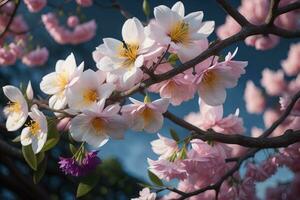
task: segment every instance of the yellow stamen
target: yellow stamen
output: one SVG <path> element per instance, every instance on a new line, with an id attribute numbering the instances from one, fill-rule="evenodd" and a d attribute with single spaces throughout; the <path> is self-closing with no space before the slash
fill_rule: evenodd
<path id="1" fill-rule="evenodd" d="M 68 77 L 66 72 L 63 72 L 58 75 L 58 80 L 57 84 L 58 84 L 61 90 L 64 90 L 66 85 L 68 84 Z"/>
<path id="2" fill-rule="evenodd" d="M 142 116 L 144 120 L 145 125 L 147 126 L 147 124 L 149 124 L 153 118 L 154 113 L 153 113 L 152 109 L 151 109 L 147 107 L 143 110 L 142 115 Z"/>
<path id="3" fill-rule="evenodd" d="M 30 127 L 30 131 L 33 136 L 37 136 L 37 135 L 41 129 L 40 126 L 40 124 L 38 122 L 31 120 L 28 126 Z"/>
<path id="4" fill-rule="evenodd" d="M 139 47 L 138 45 L 130 44 L 124 44 L 124 45 L 120 47 L 119 52 L 119 57 L 127 59 L 123 62 L 123 66 L 127 68 L 127 67 L 131 67 L 132 65 L 135 61 L 138 56 L 138 51 Z"/>
<path id="5" fill-rule="evenodd" d="M 102 134 L 104 132 L 105 128 L 105 121 L 102 119 L 98 117 L 97 117 L 93 119 L 92 119 L 91 123 L 93 128 L 97 131 L 98 134 Z"/>
<path id="6" fill-rule="evenodd" d="M 83 97 L 83 99 L 85 103 L 89 104 L 95 102 L 97 100 L 98 96 L 97 92 L 96 90 L 88 89 L 84 92 Z"/>
<path id="7" fill-rule="evenodd" d="M 203 83 L 207 85 L 208 86 L 213 86 L 215 83 L 217 79 L 217 77 L 214 71 L 210 70 L 210 71 L 205 72 L 202 79 Z"/>
<path id="8" fill-rule="evenodd" d="M 17 113 L 21 112 L 21 104 L 18 102 L 9 102 L 8 105 L 8 112 L 11 113 Z"/>
<path id="9" fill-rule="evenodd" d="M 181 43 L 185 45 L 186 45 L 190 43 L 189 30 L 189 25 L 186 23 L 182 21 L 181 22 L 179 21 L 171 27 L 170 33 L 168 34 L 171 39 L 174 43 Z"/>

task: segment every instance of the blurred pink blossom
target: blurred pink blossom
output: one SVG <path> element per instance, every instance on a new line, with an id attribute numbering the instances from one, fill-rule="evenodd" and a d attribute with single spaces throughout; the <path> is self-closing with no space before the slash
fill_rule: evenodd
<path id="1" fill-rule="evenodd" d="M 34 50 L 28 53 L 22 58 L 22 62 L 27 65 L 31 67 L 34 67 L 43 65 L 47 62 L 49 54 L 48 49 L 44 47 L 42 48 L 37 48 Z"/>
<path id="2" fill-rule="evenodd" d="M 286 74 L 290 76 L 299 74 L 300 70 L 300 43 L 296 43 L 291 45 L 290 48 L 287 59 L 282 61 L 281 64 L 283 69 Z"/>
<path id="3" fill-rule="evenodd" d="M 254 113 L 259 114 L 264 111 L 265 105 L 265 99 L 263 95 L 261 90 L 257 87 L 256 87 L 252 81 L 247 81 L 245 90 L 244 95 L 244 99 L 246 104 L 246 108 L 249 113 Z"/>
<path id="4" fill-rule="evenodd" d="M 286 84 L 284 78 L 284 74 L 282 70 L 274 71 L 271 70 L 267 68 L 262 71 L 262 75 L 261 84 L 265 89 L 268 94 L 272 96 L 277 96 L 281 95 L 286 87 Z"/>
<path id="5" fill-rule="evenodd" d="M 46 6 L 47 2 L 47 0 L 24 0 L 25 3 L 29 11 L 35 13 L 35 12 L 39 12 L 41 10 Z"/>

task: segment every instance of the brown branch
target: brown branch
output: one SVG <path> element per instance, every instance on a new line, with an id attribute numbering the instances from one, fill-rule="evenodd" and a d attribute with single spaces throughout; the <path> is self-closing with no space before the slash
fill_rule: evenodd
<path id="1" fill-rule="evenodd" d="M 280 8 L 278 8 L 274 14 L 276 17 L 282 14 L 292 11 L 299 9 L 300 9 L 300 1 L 295 1 L 297 2 L 292 3 Z"/>
<path id="2" fill-rule="evenodd" d="M 275 13 L 278 8 L 278 7 L 280 0 L 271 0 L 270 2 L 270 6 L 269 10 L 265 23 L 269 25 L 272 25 L 276 17 Z"/>
<path id="3" fill-rule="evenodd" d="M 20 4 L 20 0 L 16 0 L 16 3 L 13 11 L 7 24 L 4 29 L 1 33 L 0 36 L 0 40 L 5 35 L 7 31 L 9 31 L 10 26 L 12 23 L 15 16 L 17 12 L 17 10 Z"/>
<path id="4" fill-rule="evenodd" d="M 217 0 L 217 1 L 227 13 L 237 21 L 242 27 L 246 25 L 249 25 L 250 23 L 238 10 L 234 8 L 225 0 Z"/>

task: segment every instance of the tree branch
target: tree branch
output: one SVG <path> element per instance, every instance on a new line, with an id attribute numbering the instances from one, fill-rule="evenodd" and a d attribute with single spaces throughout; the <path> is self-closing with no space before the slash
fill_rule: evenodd
<path id="1" fill-rule="evenodd" d="M 227 13 L 237 21 L 242 27 L 246 25 L 249 25 L 250 23 L 238 10 L 234 8 L 225 0 L 217 0 L 217 1 Z"/>
<path id="2" fill-rule="evenodd" d="M 13 11 L 7 24 L 4 29 L 1 33 L 0 36 L 0 40 L 3 36 L 4 38 L 4 36 L 9 29 L 11 24 L 12 23 L 15 16 L 17 12 L 17 10 L 20 4 L 20 0 L 16 0 L 16 3 Z"/>

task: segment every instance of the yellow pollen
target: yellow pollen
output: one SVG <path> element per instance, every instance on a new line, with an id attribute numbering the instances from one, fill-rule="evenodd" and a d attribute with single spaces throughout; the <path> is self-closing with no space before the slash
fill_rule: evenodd
<path id="1" fill-rule="evenodd" d="M 58 84 L 61 90 L 64 90 L 66 85 L 68 84 L 68 77 L 66 72 L 63 72 L 58 75 L 58 80 L 57 84 Z"/>
<path id="2" fill-rule="evenodd" d="M 171 39 L 174 43 L 181 43 L 186 45 L 190 43 L 189 32 L 189 25 L 186 23 L 182 21 L 180 22 L 178 22 L 172 26 L 169 34 L 168 34 Z"/>
<path id="3" fill-rule="evenodd" d="M 217 77 L 215 73 L 213 72 L 215 71 L 209 71 L 205 72 L 202 79 L 203 83 L 209 86 L 213 86 L 215 82 L 217 79 Z"/>
<path id="4" fill-rule="evenodd" d="M 153 109 L 151 109 L 147 107 L 143 110 L 142 116 L 144 120 L 146 126 L 153 118 L 153 114 L 154 114 L 152 110 Z"/>
<path id="5" fill-rule="evenodd" d="M 119 52 L 119 57 L 127 59 L 123 62 L 123 66 L 127 68 L 127 67 L 131 67 L 132 65 L 135 61 L 138 56 L 138 51 L 139 47 L 138 45 L 124 44 L 124 45 L 120 47 Z"/>
<path id="6" fill-rule="evenodd" d="M 93 128 L 97 131 L 97 133 L 101 134 L 104 130 L 105 128 L 105 124 L 104 120 L 98 117 L 93 119 L 92 119 L 91 123 Z"/>
<path id="7" fill-rule="evenodd" d="M 88 103 L 92 103 L 96 101 L 98 97 L 97 91 L 96 90 L 88 89 L 84 92 L 83 97 L 84 102 L 90 104 Z"/>
<path id="8" fill-rule="evenodd" d="M 41 129 L 39 123 L 35 121 L 31 120 L 28 126 L 30 127 L 30 131 L 33 136 L 37 136 L 37 135 Z"/>
<path id="9" fill-rule="evenodd" d="M 21 111 L 21 104 L 17 102 L 9 102 L 8 105 L 8 111 L 11 113 L 17 113 Z"/>

